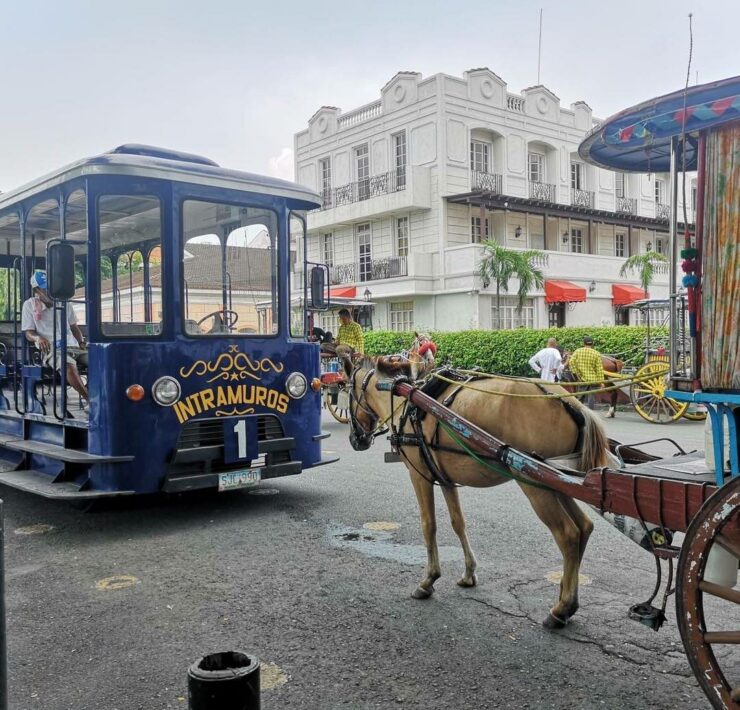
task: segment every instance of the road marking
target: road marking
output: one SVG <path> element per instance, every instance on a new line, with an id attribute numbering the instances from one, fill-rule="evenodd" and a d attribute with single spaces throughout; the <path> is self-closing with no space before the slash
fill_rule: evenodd
<path id="1" fill-rule="evenodd" d="M 262 691 L 274 689 L 286 684 L 289 679 L 288 675 L 279 667 L 274 662 L 260 665 L 260 687 Z"/>
<path id="2" fill-rule="evenodd" d="M 270 488 L 257 488 L 248 492 L 249 495 L 266 496 L 279 494 L 280 491 L 278 489 Z"/>
<path id="3" fill-rule="evenodd" d="M 363 525 L 364 529 L 375 531 L 394 531 L 400 529 L 400 524 L 394 522 L 380 521 L 371 521 L 373 522 L 368 522 Z"/>
<path id="4" fill-rule="evenodd" d="M 131 575 L 117 575 L 99 580 L 95 585 L 96 589 L 103 591 L 114 591 L 134 586 L 139 583 L 139 580 L 135 577 Z"/>
<path id="5" fill-rule="evenodd" d="M 560 570 L 551 572 L 545 575 L 545 579 L 550 582 L 554 584 L 560 584 L 564 573 Z M 590 585 L 592 583 L 592 579 L 588 576 L 583 574 L 578 574 L 578 581 L 579 585 L 586 586 Z"/>
<path id="6" fill-rule="evenodd" d="M 20 527 L 14 530 L 14 533 L 18 535 L 31 535 L 48 533 L 54 529 L 53 525 L 41 523 L 37 523 L 28 526 Z"/>

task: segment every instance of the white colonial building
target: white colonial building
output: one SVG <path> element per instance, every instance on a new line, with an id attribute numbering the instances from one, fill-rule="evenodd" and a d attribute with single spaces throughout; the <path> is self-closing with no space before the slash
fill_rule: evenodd
<path id="1" fill-rule="evenodd" d="M 295 137 L 296 180 L 320 192 L 324 206 L 308 215 L 309 259 L 329 264 L 333 293 L 375 301 L 374 327 L 404 330 L 411 328 L 446 330 L 495 327 L 497 319 L 494 285 L 482 282 L 477 272 L 483 250 L 480 240 L 490 238 L 510 248 L 536 248 L 548 253 L 545 287 L 530 294 L 522 314 L 516 313 L 514 295 L 502 299 L 502 327 L 565 325 L 605 325 L 627 322 L 621 305 L 642 296 L 636 274 L 623 280 L 618 273 L 627 256 L 652 249 L 668 252 L 669 181 L 666 175 L 628 175 L 595 168 L 579 160 L 577 145 L 596 123 L 590 107 L 582 101 L 563 108 L 558 97 L 544 86 L 533 86 L 518 94 L 508 93 L 506 83 L 488 68 L 468 70 L 462 78 L 439 74 L 426 78 L 415 72 L 399 72 L 382 88 L 380 99 L 347 113 L 325 105 Z M 651 286 L 651 297 L 667 297 L 668 274 L 662 273 Z M 512 281 L 510 295 L 519 285 Z"/>

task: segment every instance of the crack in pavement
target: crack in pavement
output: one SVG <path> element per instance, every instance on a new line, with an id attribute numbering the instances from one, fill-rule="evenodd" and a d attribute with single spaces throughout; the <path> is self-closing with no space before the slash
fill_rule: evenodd
<path id="1" fill-rule="evenodd" d="M 523 613 L 516 613 L 505 609 L 485 600 L 475 597 L 467 595 L 463 595 L 462 598 L 478 603 L 493 609 L 509 617 L 523 619 L 529 619 L 529 616 Z"/>

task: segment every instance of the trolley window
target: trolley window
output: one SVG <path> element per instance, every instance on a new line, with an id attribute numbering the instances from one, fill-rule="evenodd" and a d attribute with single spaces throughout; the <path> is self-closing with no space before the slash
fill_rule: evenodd
<path id="1" fill-rule="evenodd" d="M 270 210 L 188 199 L 183 206 L 183 253 L 185 328 L 187 334 L 194 337 L 214 335 L 260 335 L 273 334 L 277 331 L 278 315 L 278 243 L 277 215 Z"/>
<path id="2" fill-rule="evenodd" d="M 100 312 L 101 332 L 107 336 L 128 337 L 149 337 L 159 335 L 162 331 L 163 316 L 161 302 L 162 275 L 161 250 L 161 205 L 159 199 L 153 196 L 105 195 L 99 198 L 98 205 L 100 249 Z"/>

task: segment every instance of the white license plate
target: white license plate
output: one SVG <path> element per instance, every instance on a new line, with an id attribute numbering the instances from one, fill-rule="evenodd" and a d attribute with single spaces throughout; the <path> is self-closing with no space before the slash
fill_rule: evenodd
<path id="1" fill-rule="evenodd" d="M 337 398 L 337 405 L 336 405 L 338 409 L 349 409 L 349 393 L 345 390 L 343 390 L 338 393 Z"/>
<path id="2" fill-rule="evenodd" d="M 258 484 L 261 479 L 261 469 L 249 469 L 251 470 L 236 471 L 218 474 L 218 488 L 219 492 L 235 489 L 252 487 Z"/>

